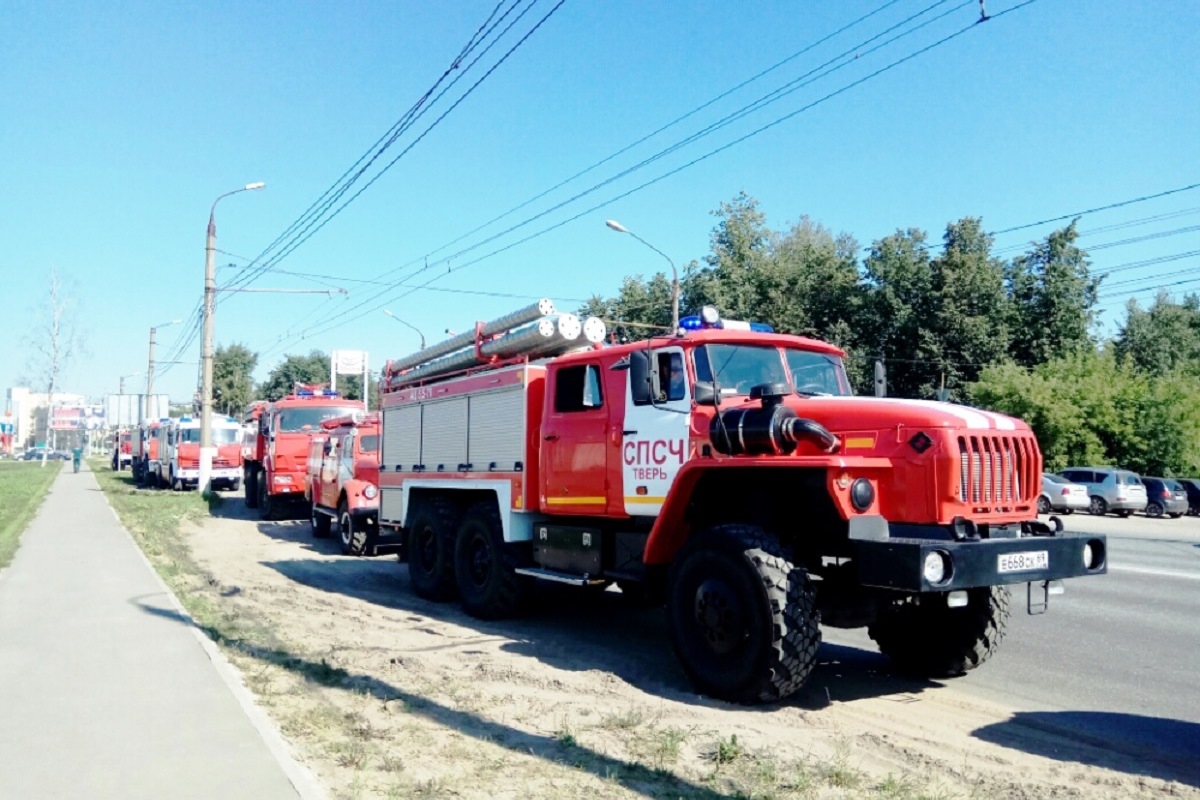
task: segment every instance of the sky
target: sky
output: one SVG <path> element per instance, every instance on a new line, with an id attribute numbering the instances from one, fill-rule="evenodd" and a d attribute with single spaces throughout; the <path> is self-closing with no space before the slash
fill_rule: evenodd
<path id="1" fill-rule="evenodd" d="M 1169 0 L 986 0 L 986 22 L 976 0 L 757 1 L 501 0 L 310 2 L 78 2 L 7 0 L 0 63 L 0 339 L 0 387 L 21 385 L 40 371 L 32 352 L 54 273 L 61 280 L 79 347 L 62 372 L 61 389 L 94 397 L 145 390 L 150 328 L 157 327 L 155 391 L 188 402 L 198 383 L 207 216 L 219 196 L 260 180 L 266 188 L 222 197 L 217 204 L 215 344 L 243 344 L 260 355 L 258 380 L 287 354 L 348 349 L 368 351 L 372 369 L 419 349 L 419 330 L 430 344 L 547 296 L 571 312 L 592 295 L 615 295 L 623 277 L 684 267 L 709 253 L 716 209 L 742 191 L 758 201 L 770 227 L 782 231 L 805 216 L 867 245 L 899 229 L 921 228 L 937 243 L 949 221 L 976 215 L 996 235 L 996 253 L 1009 258 L 1065 222 L 1030 224 L 1121 203 L 1079 219 L 1095 273 L 1113 270 L 1101 292 L 1101 335 L 1116 332 L 1130 296 L 1146 304 L 1162 286 L 1178 296 L 1200 288 L 1200 5 Z M 668 257 L 604 226 L 614 218 Z"/>

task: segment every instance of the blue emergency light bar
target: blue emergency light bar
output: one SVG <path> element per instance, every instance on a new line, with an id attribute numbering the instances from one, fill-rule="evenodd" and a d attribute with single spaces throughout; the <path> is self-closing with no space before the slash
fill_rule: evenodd
<path id="1" fill-rule="evenodd" d="M 294 394 L 298 397 L 338 397 L 340 396 L 338 392 L 324 389 L 298 389 Z"/>
<path id="2" fill-rule="evenodd" d="M 716 309 L 711 306 L 705 306 L 700 314 L 683 317 L 679 321 L 680 328 L 687 331 L 710 329 L 745 330 L 761 333 L 775 333 L 774 329 L 771 325 L 764 323 L 721 319 Z"/>

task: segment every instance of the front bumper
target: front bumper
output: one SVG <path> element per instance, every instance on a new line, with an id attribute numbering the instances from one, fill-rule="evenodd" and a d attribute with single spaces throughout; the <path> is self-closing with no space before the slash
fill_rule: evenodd
<path id="1" fill-rule="evenodd" d="M 241 468 L 217 468 L 210 471 L 210 481 L 215 482 L 230 482 L 241 479 L 242 473 Z M 177 469 L 174 476 L 185 483 L 198 483 L 199 479 L 199 468 L 193 469 Z"/>
<path id="2" fill-rule="evenodd" d="M 1027 523 L 1027 533 L 1002 538 L 956 537 L 950 528 L 939 526 L 892 525 L 884 521 L 866 526 L 850 526 L 860 584 L 867 586 L 911 592 L 941 592 L 980 587 L 1045 581 L 1107 573 L 1106 536 L 1054 530 L 1038 523 Z M 926 579 L 925 568 L 927 557 L 938 552 L 946 566 L 945 576 L 936 583 Z M 1092 553 L 1090 564 L 1085 563 L 1085 547 Z"/>

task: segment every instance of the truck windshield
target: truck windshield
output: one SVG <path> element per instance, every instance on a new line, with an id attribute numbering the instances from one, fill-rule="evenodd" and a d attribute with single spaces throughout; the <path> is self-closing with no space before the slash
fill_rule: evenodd
<path id="1" fill-rule="evenodd" d="M 818 395 L 849 395 L 851 392 L 841 359 L 832 355 L 805 350 L 785 349 L 786 362 L 779 349 L 772 346 L 711 344 L 693 351 L 697 381 L 712 381 L 715 376 L 722 395 L 747 395 L 753 386 L 765 383 L 783 383 L 798 394 L 809 396 Z"/>
<path id="2" fill-rule="evenodd" d="M 213 428 L 211 432 L 214 445 L 232 444 L 240 441 L 240 430 L 229 428 Z M 183 443 L 200 443 L 200 428 L 181 428 L 178 432 L 178 442 Z"/>
<path id="3" fill-rule="evenodd" d="M 322 420 L 334 417 L 348 415 L 355 411 L 362 411 L 360 406 L 322 406 L 303 408 L 286 408 L 281 410 L 278 417 L 276 430 L 280 432 L 294 432 L 318 429 Z"/>

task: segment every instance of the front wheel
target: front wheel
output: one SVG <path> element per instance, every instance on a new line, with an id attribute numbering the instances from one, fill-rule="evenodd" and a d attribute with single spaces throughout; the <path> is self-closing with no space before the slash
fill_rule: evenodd
<path id="1" fill-rule="evenodd" d="M 331 527 L 331 517 L 318 509 L 318 506 L 314 498 L 312 505 L 310 515 L 310 525 L 314 538 L 325 538 L 330 535 Z"/>
<path id="2" fill-rule="evenodd" d="M 244 483 L 244 495 L 247 508 L 254 509 L 258 507 L 258 474 L 257 470 L 251 469 L 246 472 Z"/>
<path id="3" fill-rule="evenodd" d="M 815 665 L 820 633 L 815 588 L 806 571 L 792 565 L 778 539 L 755 526 L 728 524 L 697 532 L 678 555 L 668 580 L 667 615 L 672 644 L 684 669 L 699 690 L 714 697 L 738 703 L 774 702 L 791 694 L 801 686 Z"/>
<path id="4" fill-rule="evenodd" d="M 968 602 L 966 606 L 951 608 L 942 594 L 924 595 L 895 605 L 880 614 L 875 623 L 868 627 L 868 634 L 901 671 L 928 677 L 951 677 L 961 675 L 985 662 L 992 656 L 1004 636 L 1009 614 L 1010 596 L 1007 587 L 981 587 L 967 590 Z"/>
<path id="5" fill-rule="evenodd" d="M 257 489 L 257 506 L 260 518 L 264 520 L 272 520 L 276 519 L 275 508 L 277 504 L 272 498 L 268 491 L 268 483 L 265 479 L 266 475 L 260 474 Z"/>
<path id="6" fill-rule="evenodd" d="M 464 609 L 473 616 L 483 619 L 499 619 L 512 616 L 520 611 L 524 603 L 526 582 L 515 572 L 517 564 L 512 551 L 504 542 L 501 519 L 494 500 L 485 500 L 474 505 L 464 515 L 456 533 L 454 554 L 456 583 Z"/>
<path id="7" fill-rule="evenodd" d="M 342 552 L 347 555 L 359 556 L 368 555 L 373 548 L 373 538 L 370 534 L 370 528 L 365 520 L 357 523 L 348 508 L 347 502 L 343 498 L 338 507 L 338 523 Z"/>

